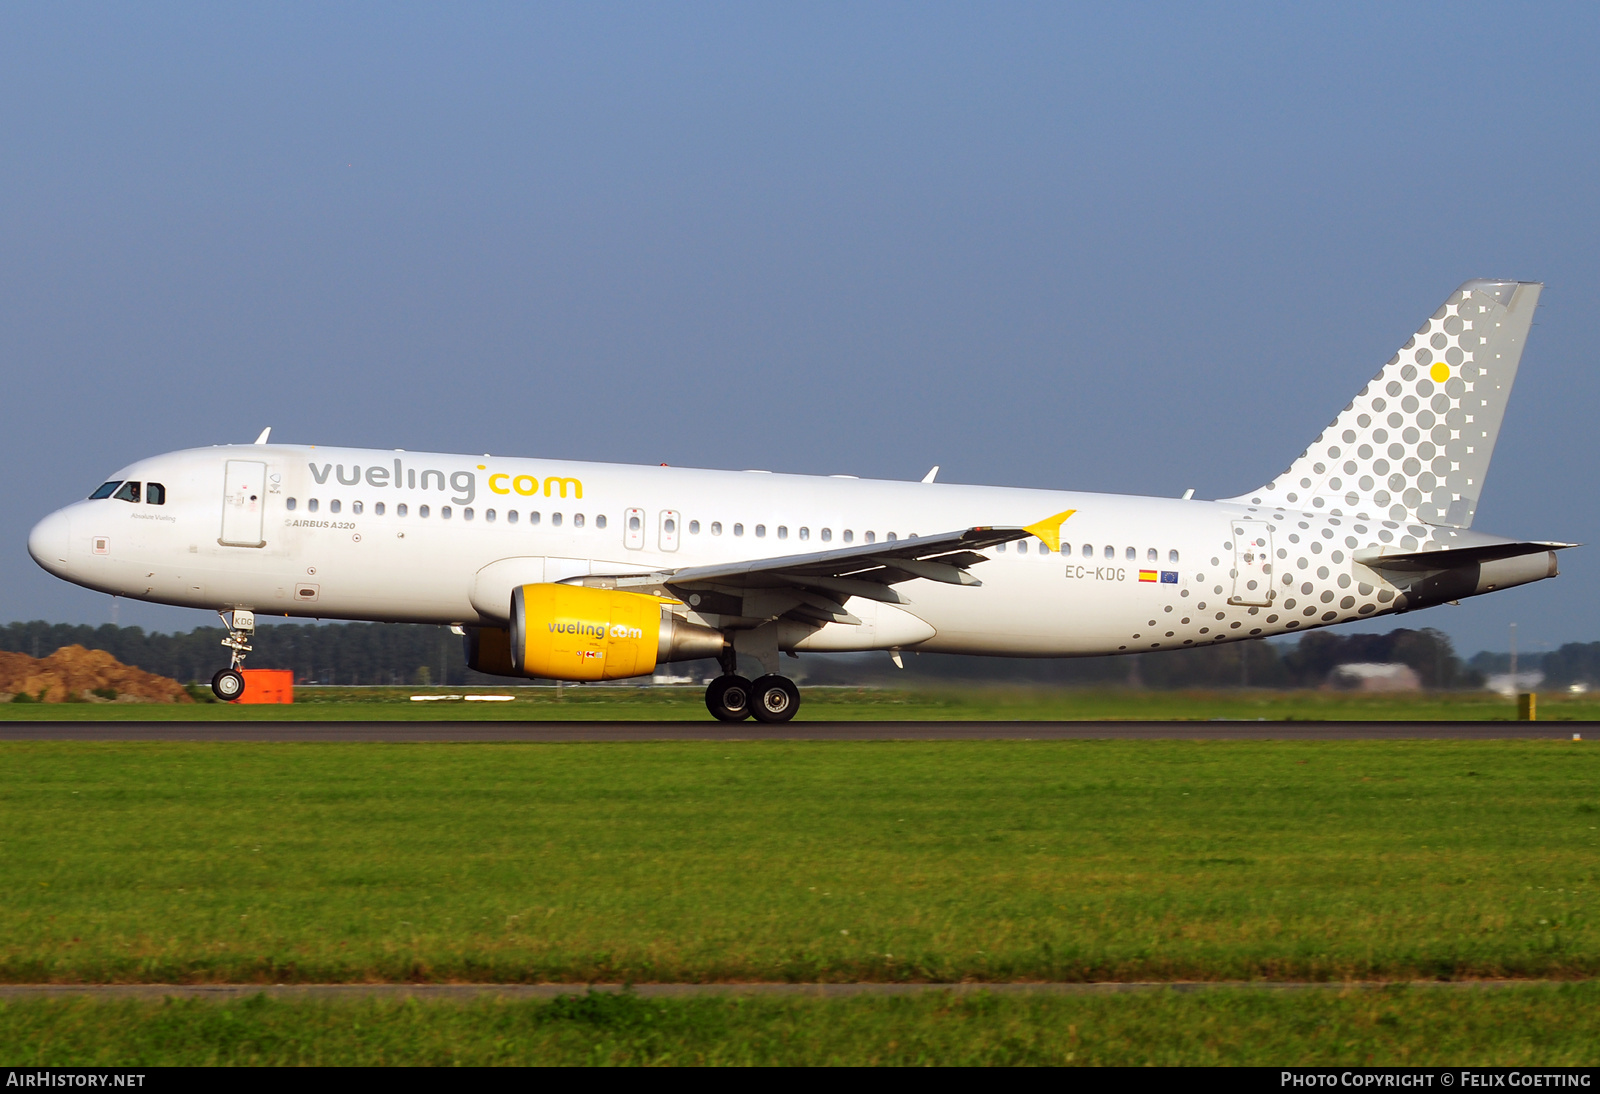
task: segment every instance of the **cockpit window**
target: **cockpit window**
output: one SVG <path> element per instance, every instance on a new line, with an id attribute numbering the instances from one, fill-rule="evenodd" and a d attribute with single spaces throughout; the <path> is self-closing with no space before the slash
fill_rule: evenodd
<path id="1" fill-rule="evenodd" d="M 165 505 L 165 488 L 163 484 L 152 482 L 147 482 L 145 491 L 147 504 L 156 505 Z"/>
<path id="2" fill-rule="evenodd" d="M 111 496 L 116 499 L 135 503 L 139 502 L 141 494 L 141 483 L 134 481 L 127 481 Z"/>
<path id="3" fill-rule="evenodd" d="M 122 480 L 113 480 L 105 483 L 90 495 L 89 500 L 100 500 L 110 497 L 113 492 L 121 484 Z"/>

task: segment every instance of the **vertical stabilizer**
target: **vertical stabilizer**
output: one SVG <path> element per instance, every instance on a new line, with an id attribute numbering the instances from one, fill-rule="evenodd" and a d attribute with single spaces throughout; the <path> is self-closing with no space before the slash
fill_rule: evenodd
<path id="1" fill-rule="evenodd" d="M 1470 528 L 1542 286 L 1538 283 L 1472 279 L 1461 286 L 1281 476 L 1250 494 L 1226 500 L 1461 528 Z"/>

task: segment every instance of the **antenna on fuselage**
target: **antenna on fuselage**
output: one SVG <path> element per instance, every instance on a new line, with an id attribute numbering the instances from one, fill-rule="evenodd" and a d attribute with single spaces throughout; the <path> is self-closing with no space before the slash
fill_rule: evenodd
<path id="1" fill-rule="evenodd" d="M 256 445 L 264 445 L 268 443 L 268 439 L 271 432 L 272 427 L 268 426 L 263 430 L 253 443 Z"/>

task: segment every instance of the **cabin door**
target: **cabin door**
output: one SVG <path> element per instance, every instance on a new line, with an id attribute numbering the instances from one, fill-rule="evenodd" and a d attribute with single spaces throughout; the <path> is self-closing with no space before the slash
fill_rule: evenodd
<path id="1" fill-rule="evenodd" d="M 266 467 L 265 462 L 238 460 L 227 460 L 225 467 L 225 482 L 221 532 L 219 543 L 223 545 L 258 548 L 264 546 L 263 538 Z"/>

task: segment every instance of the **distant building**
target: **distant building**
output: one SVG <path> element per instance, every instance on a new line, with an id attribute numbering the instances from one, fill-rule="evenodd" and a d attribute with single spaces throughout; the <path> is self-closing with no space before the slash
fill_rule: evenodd
<path id="1" fill-rule="evenodd" d="M 1416 672 L 1408 665 L 1397 663 L 1349 663 L 1336 666 L 1330 672 L 1328 682 L 1334 689 L 1370 692 L 1396 692 L 1417 691 L 1421 689 L 1421 682 Z"/>
<path id="2" fill-rule="evenodd" d="M 1538 670 L 1516 673 L 1514 680 L 1511 673 L 1490 674 L 1486 679 L 1486 688 L 1508 697 L 1518 693 L 1535 691 L 1545 680 L 1545 672 Z"/>

